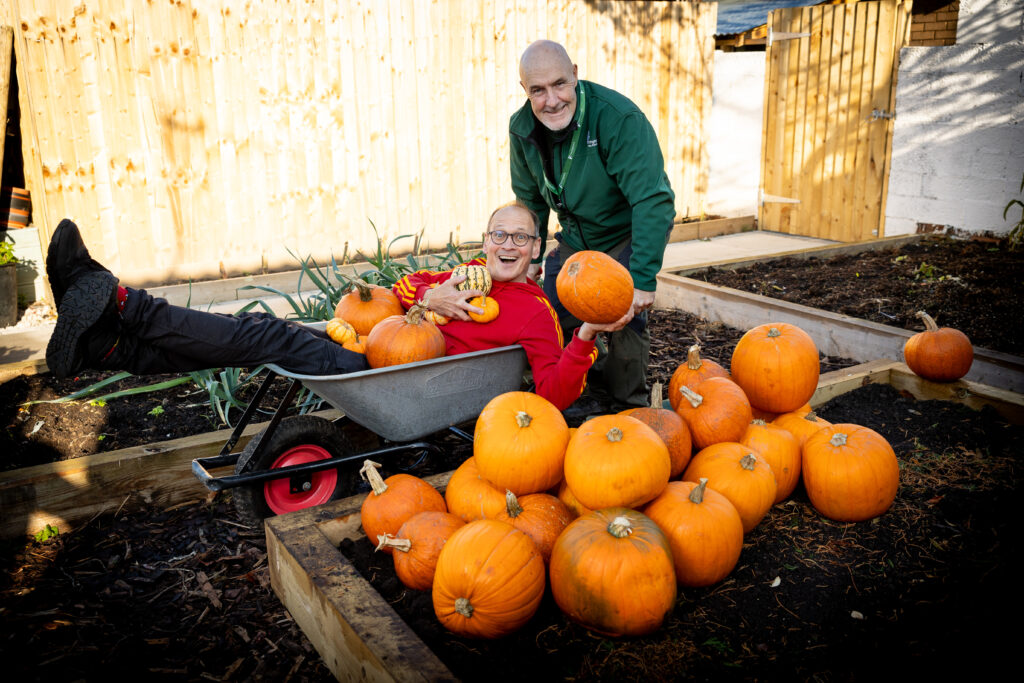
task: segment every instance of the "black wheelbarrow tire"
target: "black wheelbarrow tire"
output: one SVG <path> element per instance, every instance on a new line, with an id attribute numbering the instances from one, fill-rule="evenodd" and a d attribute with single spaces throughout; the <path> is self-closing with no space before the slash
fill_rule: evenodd
<path id="1" fill-rule="evenodd" d="M 283 418 L 272 433 L 257 457 L 253 457 L 257 440 L 253 438 L 240 455 L 235 468 L 236 475 L 256 472 L 313 461 L 352 455 L 354 451 L 342 427 L 325 418 L 305 415 Z M 342 474 L 334 468 L 314 473 L 311 477 L 309 490 L 298 493 L 289 493 L 289 480 L 285 478 L 233 488 L 232 497 L 238 515 L 245 522 L 258 527 L 265 518 L 322 504 L 339 497 L 349 489 L 342 481 Z"/>

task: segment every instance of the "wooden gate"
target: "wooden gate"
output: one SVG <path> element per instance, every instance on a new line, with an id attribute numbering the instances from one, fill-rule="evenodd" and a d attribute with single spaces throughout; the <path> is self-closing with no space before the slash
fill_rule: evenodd
<path id="1" fill-rule="evenodd" d="M 769 14 L 759 215 L 761 229 L 842 241 L 857 241 L 883 237 L 899 49 L 908 43 L 911 0 L 876 1 L 779 9 Z"/>

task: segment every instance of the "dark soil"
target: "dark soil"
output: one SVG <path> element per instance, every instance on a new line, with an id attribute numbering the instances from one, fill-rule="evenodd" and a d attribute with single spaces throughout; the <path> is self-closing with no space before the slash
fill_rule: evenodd
<path id="1" fill-rule="evenodd" d="M 526 677 L 589 680 L 854 680 L 963 671 L 970 656 L 974 674 L 996 671 L 1009 651 L 1007 623 L 1021 605 L 1009 568 L 1017 565 L 1020 533 L 1014 521 L 1021 477 L 1010 448 L 1023 435 L 990 412 L 975 413 L 950 403 L 914 401 L 887 388 L 870 386 L 835 399 L 822 411 L 827 420 L 856 422 L 877 430 L 892 442 L 901 461 L 901 490 L 893 508 L 874 522 L 838 525 L 816 515 L 799 488 L 791 501 L 775 507 L 747 539 L 739 565 L 725 582 L 706 590 L 682 590 L 676 607 L 659 633 L 644 639 L 610 640 L 596 637 L 559 617 L 548 599 L 524 631 L 498 643 L 466 642 L 439 631 L 423 595 L 397 589 L 388 563 L 367 556 L 365 541 L 345 549 L 364 570 L 373 563 L 381 592 L 411 621 L 449 667 L 465 679 Z M 120 510 L 46 541 L 7 543 L 0 553 L 0 617 L 5 625 L 0 648 L 12 680 L 108 680 L 121 674 L 155 680 L 330 680 L 329 672 L 269 588 L 263 535 L 239 525 L 228 495 L 171 509 Z M 0 385 L 0 467 L 8 469 L 187 436 L 219 427 L 204 393 L 191 384 L 93 406 L 86 402 L 22 405 L 25 401 L 59 398 L 107 376 L 85 373 L 62 384 L 48 374 L 17 378 Z M 927 310 L 942 324 L 955 324 L 980 346 L 1020 353 L 1020 257 L 984 244 L 928 240 L 926 263 L 964 280 L 970 271 L 999 274 L 995 283 L 965 286 L 949 280 L 905 280 L 902 294 L 886 290 L 913 254 L 878 253 L 873 271 L 863 259 L 844 267 L 813 268 L 801 260 L 795 284 L 770 275 L 768 289 L 810 286 L 799 302 L 825 309 L 851 281 L 856 302 L 879 300 L 885 324 L 894 324 L 900 298 L 946 285 L 953 289 L 907 311 Z M 726 366 L 741 332 L 679 312 L 653 312 L 651 379 L 666 382 L 690 344 L 699 339 L 703 355 Z M 469 446 L 449 436 L 443 441 L 446 457 L 419 465 L 412 473 L 451 469 L 469 454 Z M 974 286 L 985 289 L 975 303 L 963 303 L 953 295 Z M 170 378 L 124 379 L 109 391 Z M 824 358 L 822 372 L 852 364 L 849 360 Z M 976 306 L 977 314 L 958 318 L 964 306 Z M 1002 281 L 1015 286 L 996 296 Z M 982 314 L 990 303 L 1003 309 Z"/>

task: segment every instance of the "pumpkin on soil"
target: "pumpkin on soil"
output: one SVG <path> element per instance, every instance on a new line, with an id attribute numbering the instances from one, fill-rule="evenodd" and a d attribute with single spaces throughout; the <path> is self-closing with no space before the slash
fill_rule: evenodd
<path id="1" fill-rule="evenodd" d="M 905 343 L 903 351 L 906 364 L 914 373 L 923 378 L 938 382 L 951 382 L 964 377 L 970 369 L 973 362 L 973 347 L 968 337 L 962 332 L 954 328 L 940 327 L 927 313 L 920 311 L 915 315 L 925 323 L 925 330 L 910 337 Z"/>
<path id="2" fill-rule="evenodd" d="M 627 269 L 610 256 L 600 251 L 584 250 L 573 253 L 563 264 L 556 278 L 556 290 L 559 301 L 574 316 L 581 321 L 599 324 L 615 322 L 624 316 L 632 306 L 634 291 L 632 277 Z"/>
<path id="3" fill-rule="evenodd" d="M 564 474 L 567 485 L 582 505 L 593 510 L 609 507 L 633 508 L 650 501 L 663 490 L 669 479 L 671 463 L 667 448 L 659 436 L 647 425 L 632 417 L 620 415 L 605 415 L 592 418 L 583 423 L 569 442 L 564 461 Z"/>
<path id="4" fill-rule="evenodd" d="M 650 407 L 641 407 L 624 410 L 620 414 L 636 418 L 653 429 L 666 445 L 670 458 L 670 479 L 676 477 L 684 470 L 692 455 L 692 444 L 689 429 L 677 412 L 663 407 L 662 386 L 660 382 L 655 382 L 653 386 Z"/>
<path id="5" fill-rule="evenodd" d="M 683 398 L 676 409 L 688 426 L 693 444 L 698 449 L 704 448 L 714 443 L 725 441 L 738 441 L 745 432 L 752 417 L 751 406 L 742 389 L 732 380 L 720 377 L 714 377 L 703 382 L 694 390 L 682 385 L 680 391 Z"/>
<path id="6" fill-rule="evenodd" d="M 734 349 L 730 367 L 732 379 L 744 390 L 752 406 L 770 413 L 782 413 L 795 410 L 810 400 L 817 386 L 820 369 L 819 353 L 813 340 L 805 331 L 794 325 L 783 323 L 767 323 L 748 330 L 741 338 Z"/>
<path id="7" fill-rule="evenodd" d="M 446 348 L 444 337 L 436 325 L 425 320 L 422 315 L 427 310 L 415 304 L 405 315 L 392 316 L 378 322 L 368 336 L 366 343 L 366 359 L 371 368 L 378 368 L 416 362 L 444 356 Z"/>
<path id="8" fill-rule="evenodd" d="M 474 321 L 480 323 L 487 323 L 497 318 L 501 309 L 496 299 L 492 297 L 483 296 L 479 296 L 471 299 L 468 304 L 481 308 L 484 312 L 480 314 L 471 311 L 467 311 L 470 318 Z"/>
<path id="9" fill-rule="evenodd" d="M 368 283 L 360 279 L 351 279 L 352 290 L 342 296 L 335 308 L 334 317 L 343 319 L 351 324 L 359 335 L 368 335 L 375 325 L 385 318 L 396 315 L 404 315 L 405 311 L 396 295 L 388 288 Z"/>
<path id="10" fill-rule="evenodd" d="M 326 323 L 325 331 L 332 340 L 340 344 L 344 344 L 356 341 L 358 337 L 358 334 L 353 326 L 343 319 L 336 317 Z"/>
<path id="11" fill-rule="evenodd" d="M 477 466 L 475 457 L 470 456 L 453 473 L 446 488 L 445 497 L 449 511 L 467 522 L 485 518 L 494 518 L 505 508 L 506 502 L 504 494 L 481 475 Z"/>
<path id="12" fill-rule="evenodd" d="M 443 497 L 435 488 L 425 481 L 412 475 L 401 473 L 383 479 L 377 469 L 382 465 L 366 459 L 360 471 L 361 477 L 369 483 L 372 490 L 366 496 L 361 506 L 361 523 L 367 538 L 376 540 L 379 536 L 387 534 L 395 535 L 407 519 L 416 513 L 429 510 L 443 512 L 448 511 Z M 391 549 L 383 549 L 389 553 Z"/>
<path id="13" fill-rule="evenodd" d="M 454 531 L 464 525 L 464 521 L 453 514 L 437 511 L 423 511 L 413 515 L 400 527 L 396 535 L 387 534 L 378 538 L 378 549 L 391 548 L 396 575 L 405 586 L 414 590 L 429 590 L 432 585 L 437 559 L 443 546 Z"/>
<path id="14" fill-rule="evenodd" d="M 498 638 L 518 630 L 529 621 L 539 606 L 545 590 L 545 564 L 535 544 L 525 533 L 497 520 L 477 520 L 468 523 L 455 531 L 442 549 L 436 566 L 432 591 L 432 600 L 436 616 L 444 627 L 457 635 L 475 638 Z"/>
<path id="15" fill-rule="evenodd" d="M 713 377 L 719 377 L 730 378 L 729 372 L 715 361 L 701 358 L 699 353 L 700 345 L 694 344 L 689 347 L 686 361 L 677 367 L 670 379 L 668 387 L 668 396 L 670 404 L 673 410 L 678 410 L 679 403 L 682 399 L 681 387 L 686 386 L 693 390 L 702 382 Z"/>
<path id="16" fill-rule="evenodd" d="M 787 430 L 797 439 L 801 449 L 808 437 L 825 427 L 830 426 L 829 422 L 820 417 L 814 412 L 802 413 L 799 411 L 781 414 L 773 420 L 772 424 Z"/>
<path id="17" fill-rule="evenodd" d="M 563 476 L 563 464 L 569 436 L 569 428 L 561 412 L 548 400 L 532 392 L 511 391 L 492 398 L 480 413 L 475 426 L 473 451 L 479 473 L 501 491 L 510 490 L 517 495 L 542 492 L 554 487 Z"/>
<path id="18" fill-rule="evenodd" d="M 674 604 L 677 590 L 672 553 L 668 538 L 652 519 L 633 509 L 612 507 L 592 512 L 573 521 L 556 540 L 551 556 L 549 572 L 552 595 L 557 605 L 570 619 L 595 632 L 615 637 L 645 635 L 657 629 Z"/>
<path id="19" fill-rule="evenodd" d="M 784 428 L 755 419 L 750 424 L 740 442 L 760 455 L 770 466 L 775 476 L 777 487 L 774 503 L 779 503 L 791 495 L 799 482 L 801 467 L 801 444 L 794 435 Z"/>
<path id="20" fill-rule="evenodd" d="M 883 514 L 894 502 L 899 486 L 899 465 L 893 449 L 885 438 L 869 428 L 851 424 L 835 424 L 822 429 L 808 438 L 803 449 L 803 481 L 811 504 L 822 515 L 835 521 L 852 522 L 868 520 Z"/>
<path id="21" fill-rule="evenodd" d="M 666 533 L 672 550 L 676 577 L 679 584 L 689 587 L 710 586 L 722 580 L 735 568 L 742 550 L 744 531 L 739 513 L 727 498 L 713 489 L 707 488 L 708 478 L 701 478 L 699 482 L 672 481 L 660 495 L 642 510 Z"/>
<path id="22" fill-rule="evenodd" d="M 742 519 L 744 534 L 753 530 L 764 517 L 775 501 L 777 485 L 771 467 L 758 455 L 742 444 L 733 442 L 723 442 L 709 446 L 696 454 L 682 477 L 683 481 L 698 482 L 703 478 L 708 479 L 712 488 L 726 497 L 734 506 Z"/>
<path id="23" fill-rule="evenodd" d="M 561 500 L 547 493 L 528 494 L 518 498 L 510 491 L 506 491 L 506 507 L 496 517 L 498 521 L 503 521 L 524 532 L 533 540 L 546 564 L 549 560 L 552 548 L 556 539 L 573 518 L 573 514 Z"/>

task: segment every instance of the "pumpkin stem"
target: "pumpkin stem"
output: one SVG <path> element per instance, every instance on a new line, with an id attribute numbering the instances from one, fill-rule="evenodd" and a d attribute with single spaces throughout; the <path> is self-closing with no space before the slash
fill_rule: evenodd
<path id="1" fill-rule="evenodd" d="M 357 290 L 361 302 L 366 303 L 372 301 L 373 298 L 371 285 L 361 279 L 357 278 L 350 281 Z"/>
<path id="2" fill-rule="evenodd" d="M 524 411 L 520 411 L 516 413 L 516 422 L 520 428 L 525 428 L 531 424 L 533 417 Z"/>
<path id="3" fill-rule="evenodd" d="M 686 363 L 688 369 L 696 371 L 702 367 L 702 361 L 699 354 L 700 347 L 697 343 L 688 347 Z"/>
<path id="4" fill-rule="evenodd" d="M 703 397 L 688 387 L 685 386 L 680 387 L 680 392 L 687 400 L 694 409 L 698 408 L 703 403 Z"/>
<path id="5" fill-rule="evenodd" d="M 699 504 L 703 502 L 707 483 L 709 478 L 701 477 L 698 484 L 694 489 L 692 489 L 689 495 L 689 500 L 695 504 Z"/>
<path id="6" fill-rule="evenodd" d="M 384 548 L 389 547 L 402 552 L 409 552 L 411 548 L 411 539 L 393 537 L 391 534 L 385 534 L 377 536 L 379 542 L 374 551 L 378 551 Z"/>
<path id="7" fill-rule="evenodd" d="M 612 519 L 607 528 L 609 533 L 616 538 L 623 538 L 632 534 L 633 532 L 633 527 L 631 522 L 627 517 L 619 515 Z"/>
<path id="8" fill-rule="evenodd" d="M 361 477 L 370 484 L 373 493 L 378 496 L 382 495 L 389 488 L 377 470 L 382 465 L 367 459 L 359 471 Z"/>
<path id="9" fill-rule="evenodd" d="M 818 417 L 814 411 L 811 411 L 804 416 L 804 419 L 811 422 L 818 422 Z"/>
<path id="10" fill-rule="evenodd" d="M 568 267 L 567 271 L 569 276 L 576 276 L 581 267 L 580 261 L 575 261 Z"/>
<path id="11" fill-rule="evenodd" d="M 429 310 L 424 306 L 418 303 L 410 307 L 405 317 L 407 323 L 417 325 L 423 321 L 425 313 Z"/>
<path id="12" fill-rule="evenodd" d="M 612 427 L 606 434 L 606 438 L 611 442 L 619 442 L 623 439 L 623 434 L 620 428 L 616 427 Z"/>
<path id="13" fill-rule="evenodd" d="M 743 469 L 750 471 L 754 470 L 757 462 L 756 457 L 752 453 L 748 453 L 742 457 L 740 461 L 740 464 Z"/>
<path id="14" fill-rule="evenodd" d="M 760 426 L 764 426 L 767 424 L 765 420 L 760 418 L 756 418 L 751 420 L 751 424 L 757 425 Z"/>
<path id="15" fill-rule="evenodd" d="M 506 508 L 509 516 L 514 519 L 523 513 L 523 509 L 514 493 L 510 490 L 506 489 Z"/>
<path id="16" fill-rule="evenodd" d="M 846 445 L 848 437 L 846 433 L 836 432 L 830 440 L 830 444 L 835 447 L 838 447 Z"/>
<path id="17" fill-rule="evenodd" d="M 781 336 L 781 332 L 778 328 L 774 327 L 770 327 L 767 333 L 768 338 L 773 338 Z"/>
<path id="18" fill-rule="evenodd" d="M 939 329 L 938 325 L 935 321 L 930 315 L 923 311 L 919 311 L 914 315 L 919 319 L 921 319 L 924 323 L 927 331 L 935 331 Z"/>
<path id="19" fill-rule="evenodd" d="M 457 613 L 467 618 L 471 618 L 473 613 L 473 607 L 468 599 L 460 597 L 455 600 L 454 608 Z"/>
<path id="20" fill-rule="evenodd" d="M 650 407 L 658 409 L 663 407 L 663 387 L 661 382 L 655 382 L 652 387 L 651 392 Z"/>

